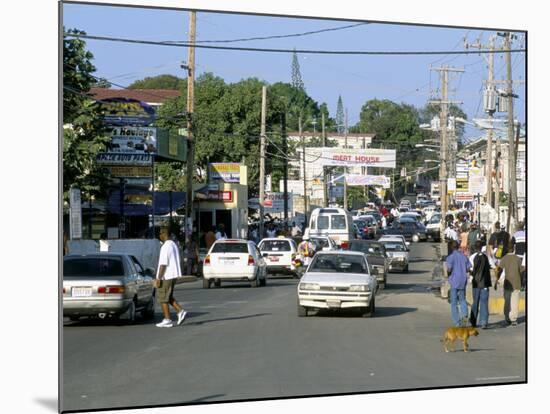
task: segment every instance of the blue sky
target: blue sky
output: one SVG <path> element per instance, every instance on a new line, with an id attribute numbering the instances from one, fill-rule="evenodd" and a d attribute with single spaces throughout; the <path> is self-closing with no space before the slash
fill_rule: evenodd
<path id="1" fill-rule="evenodd" d="M 451 76 L 450 99 L 464 102 L 461 106 L 470 119 L 484 117 L 481 98 L 482 81 L 487 78 L 487 64 L 481 55 L 375 56 L 299 55 L 302 77 L 308 94 L 320 103 L 327 102 L 331 116 L 335 115 L 338 96 L 342 96 L 344 106 L 348 109 L 350 126 L 358 122 L 361 108 L 366 101 L 375 98 L 403 102 L 422 108 L 430 98 L 438 97 L 440 84 L 438 72 L 428 70 L 430 66 L 446 65 L 466 69 L 465 73 Z M 464 51 L 463 40 L 466 35 L 470 43 L 480 39 L 484 45 L 494 32 L 487 30 L 444 28 L 382 24 L 374 23 L 346 29 L 299 37 L 233 43 L 229 45 L 272 48 L 341 50 L 390 51 Z M 188 39 L 188 12 L 184 11 L 64 4 L 63 21 L 66 28 L 77 28 L 91 35 L 162 41 L 177 40 L 184 41 Z M 94 63 L 97 68 L 96 76 L 100 76 L 122 85 L 128 85 L 137 79 L 166 73 L 186 77 L 179 64 L 187 59 L 187 48 L 180 48 L 87 40 L 88 49 L 94 54 Z M 291 34 L 350 25 L 354 22 L 199 12 L 197 16 L 197 40 L 215 40 Z M 247 77 L 256 77 L 270 83 L 291 81 L 291 54 L 280 54 L 196 49 L 197 74 L 211 72 L 229 82 L 235 82 Z M 525 79 L 525 53 L 512 54 L 513 79 Z M 525 123 L 525 85 L 514 87 L 520 98 L 515 100 L 515 117 Z M 495 79 L 503 79 L 506 73 L 504 54 L 496 54 L 495 59 Z M 471 138 L 483 134 L 474 128 L 467 127 L 466 137 Z M 522 44 L 523 33 L 514 46 L 518 49 Z M 498 46 L 502 38 L 497 38 Z"/>

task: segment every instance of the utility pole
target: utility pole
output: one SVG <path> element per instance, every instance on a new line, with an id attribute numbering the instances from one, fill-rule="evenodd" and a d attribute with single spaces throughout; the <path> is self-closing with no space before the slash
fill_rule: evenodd
<path id="1" fill-rule="evenodd" d="M 328 207 L 328 189 L 327 176 L 325 166 L 323 166 L 323 187 L 324 185 L 323 194 L 323 207 Z M 326 140 L 325 119 L 325 115 L 323 111 L 322 116 L 322 147 L 326 147 Z"/>
<path id="2" fill-rule="evenodd" d="M 439 71 L 441 74 L 442 83 L 441 81 L 442 99 L 439 101 L 430 101 L 431 104 L 440 104 L 440 130 L 441 134 L 440 153 L 441 162 L 439 171 L 440 181 L 441 216 L 441 224 L 440 228 L 441 234 L 441 240 L 444 240 L 445 221 L 446 213 L 448 209 L 447 180 L 448 173 L 447 169 L 448 163 L 448 144 L 447 137 L 448 111 L 449 105 L 456 102 L 452 102 L 448 100 L 448 94 L 449 72 L 464 72 L 464 69 L 456 69 L 445 66 L 441 68 L 434 68 L 433 70 Z"/>
<path id="3" fill-rule="evenodd" d="M 188 148 L 186 166 L 187 183 L 186 188 L 186 207 L 184 240 L 187 244 L 187 235 L 190 227 L 192 232 L 193 212 L 193 189 L 194 155 L 194 126 L 193 122 L 194 108 L 194 84 L 195 62 L 195 50 L 194 46 L 196 38 L 196 12 L 190 12 L 189 27 L 189 40 L 190 46 L 188 50 L 188 63 L 187 68 L 188 72 L 187 83 L 187 120 L 188 142 Z"/>
<path id="4" fill-rule="evenodd" d="M 267 90 L 266 86 L 262 86 L 262 91 L 261 121 L 260 144 L 260 173 L 259 192 L 259 208 L 260 214 L 259 225 L 260 239 L 263 238 L 264 232 L 264 210 L 265 188 L 265 147 L 266 125 L 266 108 L 267 104 L 266 99 Z"/>
<path id="5" fill-rule="evenodd" d="M 299 119 L 299 135 L 302 146 L 302 155 L 303 177 L 303 181 L 304 203 L 304 229 L 308 226 L 307 220 L 307 213 L 308 209 L 307 196 L 307 189 L 306 172 L 305 149 L 305 140 L 302 134 L 302 118 L 300 114 Z"/>
<path id="6" fill-rule="evenodd" d="M 344 210 L 348 210 L 347 189 L 347 181 L 348 167 L 345 167 L 344 182 L 344 195 L 343 206 Z M 345 141 L 345 147 L 347 150 L 348 146 L 348 111 L 346 107 L 345 114 L 345 123 L 344 127 Z"/>
<path id="7" fill-rule="evenodd" d="M 289 224 L 288 223 L 288 159 L 286 156 L 283 160 L 283 193 L 284 201 L 283 199 L 284 211 L 284 215 L 285 223 Z M 288 154 L 288 146 L 286 130 L 286 112 L 281 112 L 281 130 L 283 150 L 284 154 Z"/>
<path id="8" fill-rule="evenodd" d="M 507 71 L 506 94 L 508 101 L 508 111 L 507 115 L 508 123 L 507 131 L 509 148 L 508 155 L 509 183 L 509 200 L 508 223 L 512 222 L 514 224 L 517 218 L 517 188 L 516 165 L 515 137 L 514 130 L 513 105 L 512 67 L 511 61 L 510 40 L 512 36 L 510 32 L 506 32 L 504 35 L 504 45 Z M 508 224 L 508 232 L 510 232 L 510 227 Z"/>

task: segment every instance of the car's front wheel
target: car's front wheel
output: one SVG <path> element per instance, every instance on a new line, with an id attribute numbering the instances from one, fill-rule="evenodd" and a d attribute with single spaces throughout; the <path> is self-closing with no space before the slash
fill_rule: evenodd
<path id="1" fill-rule="evenodd" d="M 297 312 L 299 317 L 307 317 L 308 315 L 308 308 L 303 306 L 301 306 L 298 302 L 297 308 Z"/>
<path id="2" fill-rule="evenodd" d="M 370 318 L 374 316 L 375 312 L 375 298 L 374 295 L 371 299 L 370 305 L 369 306 L 363 314 L 363 317 L 368 317 Z"/>

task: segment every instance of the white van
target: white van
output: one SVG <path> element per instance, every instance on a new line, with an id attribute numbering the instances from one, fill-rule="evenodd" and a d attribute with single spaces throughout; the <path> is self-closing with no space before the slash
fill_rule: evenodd
<path id="1" fill-rule="evenodd" d="M 353 219 L 351 213 L 339 208 L 316 208 L 311 214 L 309 225 L 309 233 L 310 237 L 323 236 L 327 236 L 334 240 L 339 247 L 343 248 L 347 248 L 350 240 L 355 239 L 355 234 L 353 224 Z"/>

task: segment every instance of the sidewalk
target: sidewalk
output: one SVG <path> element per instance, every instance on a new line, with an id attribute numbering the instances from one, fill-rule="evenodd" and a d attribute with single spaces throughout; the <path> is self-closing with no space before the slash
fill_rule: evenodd
<path id="1" fill-rule="evenodd" d="M 490 288 L 489 295 L 489 314 L 503 315 L 504 302 L 503 289 L 500 283 L 496 291 L 494 288 Z M 519 310 L 520 313 L 525 313 L 526 306 L 525 301 L 525 291 L 521 292 L 520 291 Z M 472 287 L 469 283 L 466 289 L 466 299 L 469 306 L 471 306 L 473 301 L 472 298 Z"/>

